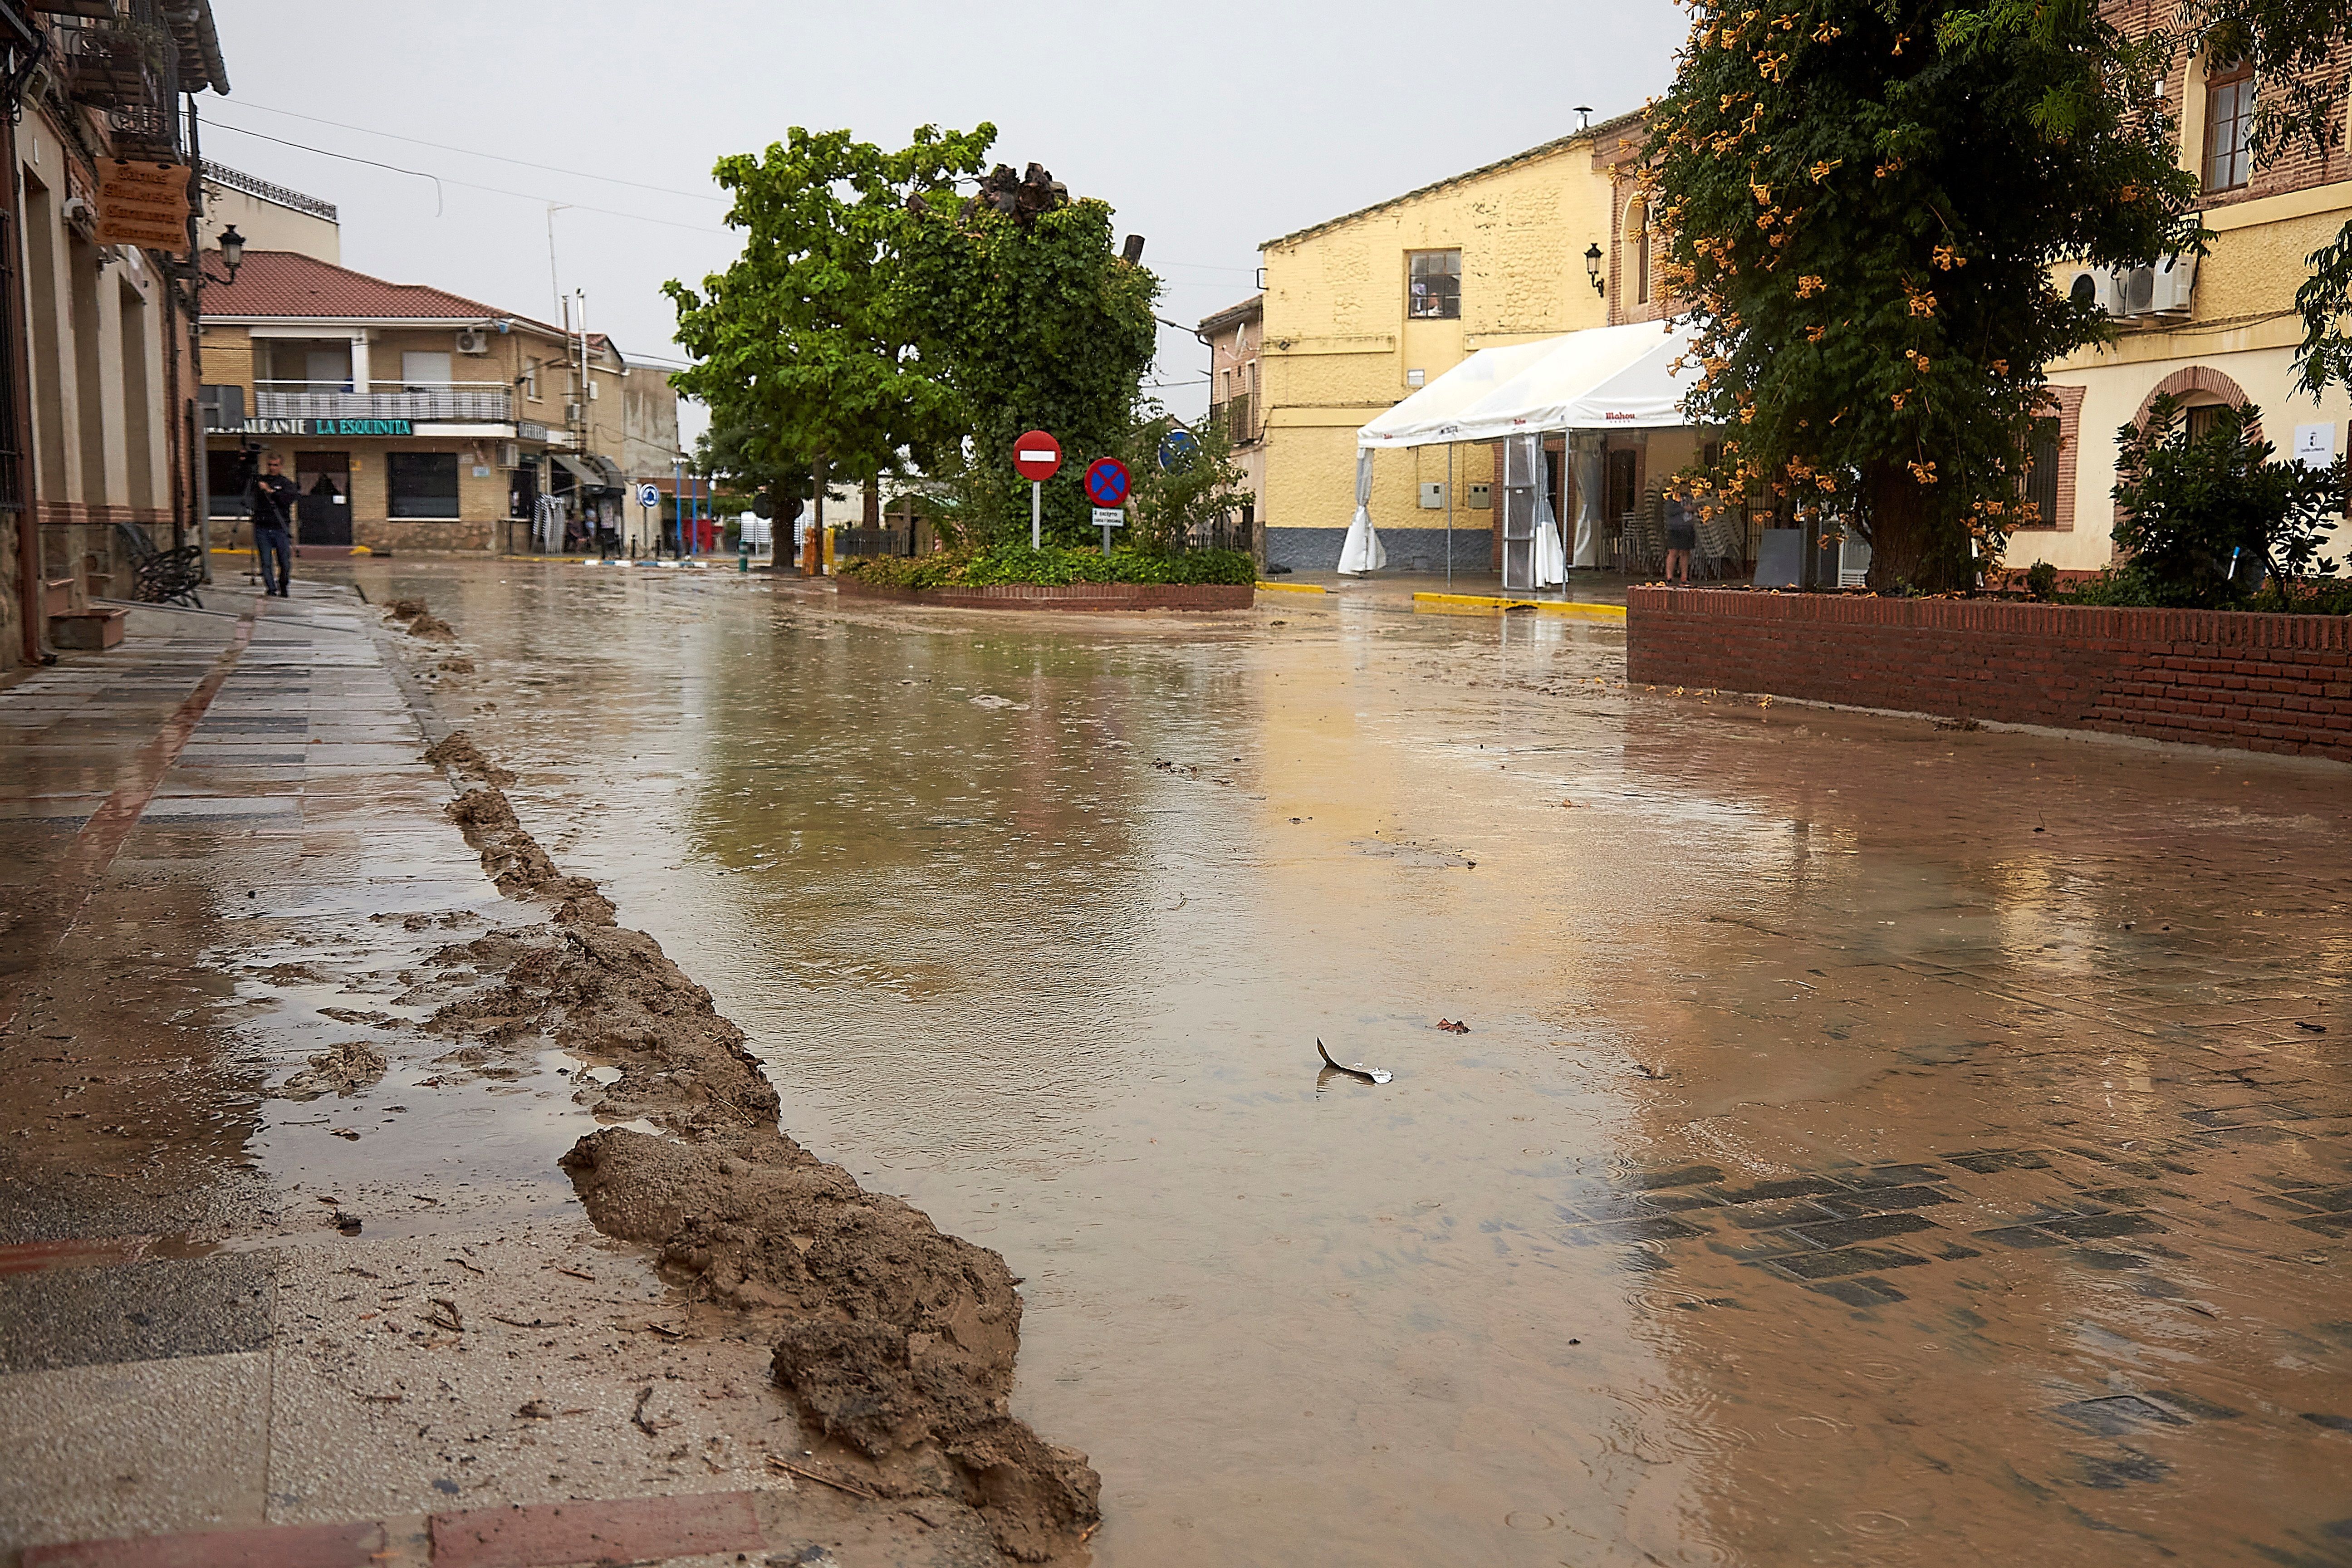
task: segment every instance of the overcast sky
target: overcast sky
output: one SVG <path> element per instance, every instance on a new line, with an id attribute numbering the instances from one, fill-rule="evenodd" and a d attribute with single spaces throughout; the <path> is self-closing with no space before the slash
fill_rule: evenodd
<path id="1" fill-rule="evenodd" d="M 555 202 L 555 268 L 562 289 L 586 288 L 590 324 L 640 361 L 677 355 L 662 281 L 719 270 L 739 248 L 708 172 L 719 155 L 761 149 L 793 127 L 841 128 L 894 148 L 918 125 L 996 123 L 1001 161 L 1044 163 L 1076 193 L 1112 203 L 1118 232 L 1147 236 L 1146 261 L 1166 282 L 1159 313 L 1187 323 L 1252 294 L 1258 242 L 1544 142 L 1577 126 L 1579 103 L 1603 119 L 1663 89 L 1685 22 L 1673 0 L 1538 5 L 1431 0 L 1181 5 L 903 3 L 804 5 L 748 0 L 413 0 L 370 5 L 301 0 L 214 0 L 233 94 L 201 100 L 208 158 L 338 204 L 345 265 L 401 282 L 432 283 L 518 313 L 552 317 L 547 206 Z M 1189 335 L 1163 330 L 1156 379 L 1170 407 L 1188 416 L 1205 404 L 1205 354 Z M 352 162 L 354 156 L 441 176 L 441 184 Z"/>

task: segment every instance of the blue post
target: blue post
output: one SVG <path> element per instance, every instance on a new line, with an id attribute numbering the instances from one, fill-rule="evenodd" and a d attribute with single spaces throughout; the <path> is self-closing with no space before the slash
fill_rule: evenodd
<path id="1" fill-rule="evenodd" d="M 681 503 L 685 489 L 683 463 L 681 459 L 674 461 L 674 479 L 670 508 L 674 520 L 683 511 Z M 657 559 L 659 542 L 658 537 L 654 542 L 653 553 Z"/>

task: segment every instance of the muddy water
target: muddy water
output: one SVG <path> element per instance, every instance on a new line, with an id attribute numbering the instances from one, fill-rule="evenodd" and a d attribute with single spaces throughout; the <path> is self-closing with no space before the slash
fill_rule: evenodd
<path id="1" fill-rule="evenodd" d="M 1087 1449 L 1104 1477 L 1103 1563 L 1943 1563 L 2005 1552 L 2043 1563 L 2352 1561 L 2352 791 L 2342 770 L 1983 732 L 1616 687 L 1622 638 L 1581 626 L 1282 605 L 1217 624 L 840 613 L 761 584 L 672 573 L 380 563 L 359 568 L 370 594 L 420 593 L 457 626 L 485 673 L 444 697 L 523 783 L 509 793 L 537 836 L 707 983 L 768 1061 L 797 1136 L 1006 1257 L 1028 1283 L 1020 1406 L 1045 1434 Z M 1380 1088 L 1318 1070 L 1316 1037 L 1396 1076 Z"/>

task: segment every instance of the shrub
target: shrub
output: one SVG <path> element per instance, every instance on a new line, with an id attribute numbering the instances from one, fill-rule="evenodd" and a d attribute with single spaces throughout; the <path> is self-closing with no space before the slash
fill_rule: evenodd
<path id="1" fill-rule="evenodd" d="M 2207 429 L 2192 430 L 2175 397 L 2156 397 L 2144 425 L 2123 426 L 2118 435 L 2116 541 L 2131 558 L 2128 568 L 2158 605 L 2207 608 L 2234 608 L 2253 595 L 2266 575 L 2282 583 L 2311 574 L 2331 577 L 2335 563 L 2318 557 L 2317 551 L 2332 521 L 2342 516 L 2347 475 L 2344 459 L 2325 469 L 2273 460 L 2275 447 L 2258 435 L 2260 411 L 2252 405 L 2214 408 Z M 2303 608 L 2303 598 L 2281 592 L 2279 608 Z"/>
<path id="2" fill-rule="evenodd" d="M 840 563 L 841 574 L 875 585 L 911 589 L 1024 584 L 1045 585 L 1112 582 L 1155 584 L 1244 584 L 1255 581 L 1255 562 L 1248 552 L 1226 550 L 1196 551 L 1176 555 L 1115 550 L 1108 559 L 1097 550 L 1066 548 L 1050 544 L 1038 551 L 1024 543 L 1000 545 L 976 553 L 861 558 Z"/>

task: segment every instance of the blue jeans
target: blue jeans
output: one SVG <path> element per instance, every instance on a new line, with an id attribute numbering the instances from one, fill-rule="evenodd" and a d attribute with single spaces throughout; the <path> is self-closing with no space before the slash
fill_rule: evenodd
<path id="1" fill-rule="evenodd" d="M 291 541 L 289 530 L 261 527 L 254 530 L 254 537 L 266 592 L 285 596 L 290 581 Z"/>

